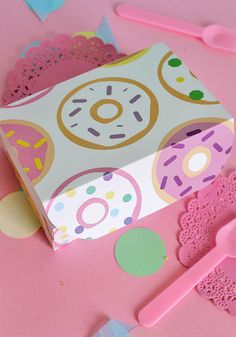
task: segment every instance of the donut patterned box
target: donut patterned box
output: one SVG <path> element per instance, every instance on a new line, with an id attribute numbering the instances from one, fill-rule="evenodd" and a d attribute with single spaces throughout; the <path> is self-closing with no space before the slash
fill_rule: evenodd
<path id="1" fill-rule="evenodd" d="M 120 60 L 83 74 L 10 105 L 0 109 L 0 128 L 5 150 L 28 197 L 54 249 L 66 244 L 76 239 L 95 239 L 110 233 L 124 226 L 129 226 L 138 219 L 162 208 L 186 195 L 204 187 L 218 175 L 230 155 L 233 138 L 233 119 L 225 109 L 186 66 L 183 61 L 164 45 L 159 44 Z"/>

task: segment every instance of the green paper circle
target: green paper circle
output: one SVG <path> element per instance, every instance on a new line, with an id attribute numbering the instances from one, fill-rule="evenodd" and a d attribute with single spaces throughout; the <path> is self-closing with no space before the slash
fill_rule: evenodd
<path id="1" fill-rule="evenodd" d="M 121 236 L 117 241 L 115 248 L 115 257 L 117 262 L 121 268 L 128 273 L 132 275 L 142 277 L 151 275 L 158 271 L 165 261 L 166 259 L 166 251 L 164 243 L 160 237 L 153 231 L 146 228 L 137 228 L 128 231 Z"/>

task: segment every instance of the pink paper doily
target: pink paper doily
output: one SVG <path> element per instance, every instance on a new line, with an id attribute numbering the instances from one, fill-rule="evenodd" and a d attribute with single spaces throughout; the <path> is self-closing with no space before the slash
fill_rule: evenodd
<path id="1" fill-rule="evenodd" d="M 6 105 L 16 101 L 43 89 L 47 88 L 92 69 L 113 61 L 125 56 L 125 54 L 117 52 L 116 48 L 111 44 L 104 44 L 100 38 L 96 37 L 89 38 L 79 35 L 72 37 L 64 34 L 56 37 L 51 41 L 44 41 L 39 46 L 31 47 L 26 53 L 25 57 L 17 61 L 13 70 L 9 72 L 6 78 L 2 98 L 3 104 Z"/>
<path id="2" fill-rule="evenodd" d="M 197 197 L 189 202 L 187 206 L 187 212 L 181 216 L 180 221 L 181 230 L 179 236 L 181 247 L 179 251 L 179 259 L 181 263 L 188 267 L 195 263 L 215 246 L 215 236 L 218 229 L 236 216 L 236 171 L 233 171 L 228 177 L 222 176 L 217 177 L 213 183 L 204 189 L 198 192 Z M 207 299 L 211 300 L 216 306 L 229 311 L 232 315 L 236 315 L 236 260 L 231 258 L 227 258 L 197 286 L 197 291 Z"/>

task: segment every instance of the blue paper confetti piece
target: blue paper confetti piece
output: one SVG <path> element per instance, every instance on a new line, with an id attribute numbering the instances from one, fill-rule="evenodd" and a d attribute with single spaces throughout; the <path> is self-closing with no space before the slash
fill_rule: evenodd
<path id="1" fill-rule="evenodd" d="M 134 328 L 134 326 L 128 325 L 118 321 L 114 320 L 110 320 L 92 337 L 130 337 L 129 332 L 130 331 Z"/>
<path id="2" fill-rule="evenodd" d="M 44 21 L 47 17 L 49 14 L 58 9 L 64 5 L 64 0 L 25 0 L 25 2 L 30 9 L 38 16 L 41 21 Z"/>
<path id="3" fill-rule="evenodd" d="M 20 55 L 23 59 L 26 55 L 27 50 L 28 50 L 32 47 L 36 47 L 40 45 L 42 43 L 39 41 L 34 41 L 32 42 L 26 46 L 24 48 L 21 52 Z"/>
<path id="4" fill-rule="evenodd" d="M 101 23 L 98 28 L 96 32 L 96 35 L 102 39 L 105 43 L 109 43 L 114 45 L 118 51 L 119 49 L 119 48 L 115 39 L 113 35 L 112 31 L 108 22 L 107 18 L 104 16 L 102 19 Z"/>

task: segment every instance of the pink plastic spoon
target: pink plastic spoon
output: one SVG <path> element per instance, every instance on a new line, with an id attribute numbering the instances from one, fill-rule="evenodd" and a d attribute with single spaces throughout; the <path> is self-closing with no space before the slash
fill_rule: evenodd
<path id="1" fill-rule="evenodd" d="M 205 27 L 200 26 L 187 22 L 179 20 L 166 16 L 161 15 L 156 12 L 146 10 L 133 6 L 126 4 L 121 4 L 116 7 L 116 11 L 119 16 L 139 22 L 148 24 L 157 27 L 163 28 L 202 39 L 208 46 L 225 50 L 232 51 L 236 51 L 236 31 L 223 26 L 213 24 Z"/>
<path id="2" fill-rule="evenodd" d="M 220 228 L 216 236 L 216 246 L 206 255 L 172 284 L 140 311 L 138 317 L 140 324 L 147 327 L 153 326 L 185 296 L 205 277 L 219 264 L 227 257 L 236 258 L 236 218 L 226 225 Z"/>

